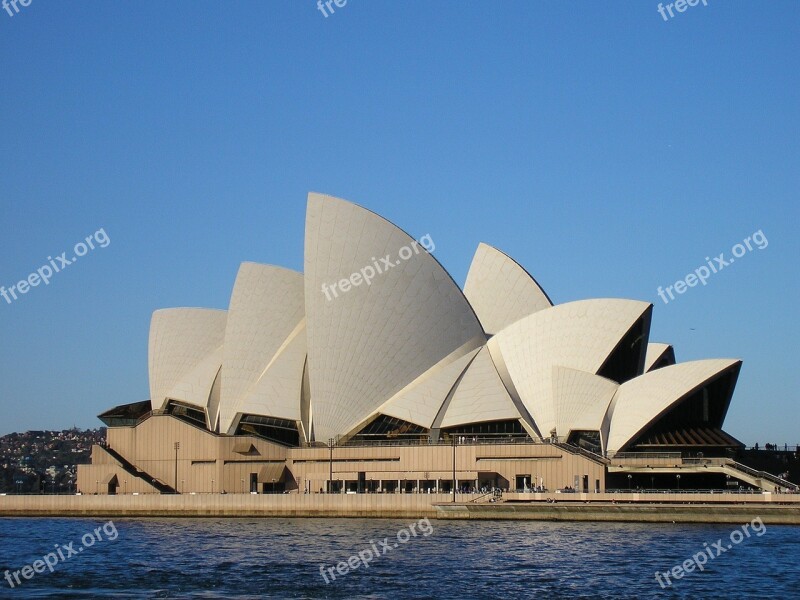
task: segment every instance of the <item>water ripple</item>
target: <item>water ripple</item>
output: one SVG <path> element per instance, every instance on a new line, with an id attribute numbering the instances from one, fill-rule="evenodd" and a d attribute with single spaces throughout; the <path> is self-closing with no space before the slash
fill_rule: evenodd
<path id="1" fill-rule="evenodd" d="M 88 519 L 0 519 L 0 598 L 259 598 L 296 599 L 313 598 L 387 600 L 443 598 L 529 598 L 540 595 L 552 598 L 686 598 L 796 597 L 800 571 L 796 557 L 800 548 L 800 528 L 768 526 L 763 536 L 748 538 L 707 564 L 704 571 L 691 572 L 662 590 L 653 575 L 668 571 L 720 539 L 727 541 L 735 526 L 675 524 L 432 521 L 433 534 L 413 537 L 346 575 L 335 573 L 336 565 L 388 538 L 390 545 L 397 542 L 397 533 L 413 521 L 385 519 L 139 519 L 115 520 L 118 539 L 100 541 L 83 552 L 12 589 L 2 577 L 34 562 L 59 545 L 74 542 L 77 549 L 82 535 L 105 523 Z M 336 579 L 326 584 L 319 567 L 333 568 Z"/>

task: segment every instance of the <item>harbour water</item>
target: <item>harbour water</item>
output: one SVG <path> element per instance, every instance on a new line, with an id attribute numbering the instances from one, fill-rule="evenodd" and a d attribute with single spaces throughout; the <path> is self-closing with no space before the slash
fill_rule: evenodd
<path id="1" fill-rule="evenodd" d="M 800 598 L 800 527 L 751 524 L 744 534 L 742 526 L 674 524 L 428 521 L 373 519 L 116 519 L 0 519 L 0 598 L 361 598 L 398 600 L 408 598 L 737 598 Z M 654 574 L 668 572 L 688 560 L 691 568 L 679 567 L 680 577 L 659 583 Z M 52 574 L 44 561 L 54 562 Z"/>

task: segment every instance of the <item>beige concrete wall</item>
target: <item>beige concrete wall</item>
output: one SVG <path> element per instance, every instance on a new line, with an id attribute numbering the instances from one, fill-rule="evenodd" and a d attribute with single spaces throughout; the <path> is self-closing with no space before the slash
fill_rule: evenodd
<path id="1" fill-rule="evenodd" d="M 588 476 L 589 488 L 593 492 L 598 479 L 601 491 L 605 490 L 605 467 L 579 455 L 574 455 L 550 444 L 468 444 L 457 446 L 455 454 L 456 476 L 459 481 L 474 483 L 475 473 L 479 473 L 479 484 L 490 482 L 504 488 L 515 489 L 517 475 L 529 476 L 530 485 L 538 484 L 541 477 L 545 487 L 551 490 L 573 485 L 577 475 L 582 483 L 584 474 Z M 453 465 L 453 448 L 449 446 L 420 446 L 373 447 L 335 447 L 333 453 L 333 480 L 354 479 L 358 472 L 365 472 L 367 480 L 451 480 Z M 289 449 L 289 467 L 303 490 L 306 481 L 310 482 L 310 491 L 326 489 L 330 465 L 330 453 L 328 449 Z"/>
<path id="2" fill-rule="evenodd" d="M 453 504 L 451 496 L 439 494 L 294 494 L 281 495 L 219 494 L 85 496 L 0 496 L 0 516 L 9 516 L 186 517 L 218 516 L 239 517 L 353 517 L 406 518 L 507 519 L 730 523 L 741 524 L 760 516 L 764 523 L 800 524 L 800 495 L 755 494 L 741 495 L 669 494 L 670 501 L 657 504 L 641 495 L 638 502 L 634 500 L 635 494 L 576 494 L 569 500 L 553 495 L 546 495 L 555 502 L 503 502 L 491 504 L 469 495 L 458 495 L 459 502 Z"/>
<path id="3" fill-rule="evenodd" d="M 107 429 L 107 445 L 111 447 L 130 460 L 132 457 L 136 457 L 136 441 L 139 428 L 129 427 L 113 427 Z"/>
<path id="4" fill-rule="evenodd" d="M 93 445 L 91 455 L 92 464 L 86 465 L 78 465 L 77 491 L 86 494 L 105 494 L 109 493 L 110 488 L 107 482 L 111 476 L 117 475 L 117 485 L 114 493 L 136 493 L 145 494 L 158 493 L 158 490 L 146 481 L 129 473 L 122 468 L 121 464 L 102 447 L 97 445 Z"/>
<path id="5" fill-rule="evenodd" d="M 179 441 L 180 447 L 177 453 L 177 484 L 179 492 L 213 493 L 221 490 L 241 492 L 241 479 L 245 479 L 245 487 L 249 490 L 250 472 L 257 472 L 265 464 L 276 461 L 285 461 L 287 449 L 255 437 L 243 436 L 239 437 L 217 436 L 168 415 L 157 415 L 149 418 L 134 428 L 122 427 L 108 429 L 108 445 L 137 467 L 167 484 L 174 487 L 176 483 L 176 457 L 174 443 Z M 243 443 L 252 444 L 255 450 L 249 454 L 233 452 L 235 445 Z M 79 474 L 79 485 L 83 483 Z"/>
<path id="6" fill-rule="evenodd" d="M 110 464 L 119 466 L 118 461 L 109 454 L 103 447 L 96 444 L 93 444 L 91 451 L 91 465 L 108 465 Z"/>
<path id="7" fill-rule="evenodd" d="M 287 490 L 308 490 L 314 492 L 328 489 L 330 453 L 328 448 L 286 448 L 255 437 L 235 437 L 215 435 L 170 416 L 156 414 L 133 428 L 124 427 L 108 429 L 108 446 L 141 470 L 183 493 L 245 493 L 251 490 L 251 478 L 266 465 L 285 463 L 288 469 L 285 484 Z M 576 475 L 583 486 L 583 475 L 588 476 L 588 488 L 593 492 L 598 479 L 601 491 L 605 489 L 605 466 L 550 444 L 464 444 L 455 446 L 456 475 L 459 485 L 496 486 L 506 489 L 515 489 L 517 475 L 528 477 L 529 486 L 542 483 L 550 490 L 575 485 Z M 448 445 L 335 447 L 333 455 L 333 481 L 355 482 L 360 472 L 364 472 L 366 481 L 387 489 L 383 482 L 409 482 L 416 491 L 418 482 L 431 481 L 435 492 L 449 489 L 453 468 L 453 447 Z M 79 469 L 78 487 L 93 492 L 97 486 L 99 471 Z M 93 465 L 109 462 L 109 457 L 103 450 L 93 454 Z M 243 443 L 254 447 L 253 451 L 246 454 L 232 450 Z M 180 442 L 177 458 L 177 479 L 174 442 Z M 147 485 L 140 493 L 155 493 L 154 489 Z M 102 485 L 98 493 L 106 493 Z"/>
<path id="8" fill-rule="evenodd" d="M 0 496 L 0 516 L 172 516 L 177 517 L 212 516 L 351 517 L 432 517 L 437 514 L 433 503 L 447 501 L 450 496 L 444 495 L 310 494 L 282 494 L 270 495 L 233 494 L 129 495 L 113 496 Z"/>
<path id="9" fill-rule="evenodd" d="M 551 491 L 568 486 L 575 486 L 575 475 L 579 478 L 578 490 L 582 487 L 584 475 L 588 477 L 588 490 L 593 493 L 598 482 L 600 491 L 605 491 L 605 466 L 583 456 L 572 454 L 556 446 L 548 444 L 530 444 L 532 445 L 473 446 L 475 451 L 476 465 L 479 470 L 487 470 L 505 474 L 514 490 L 515 475 L 531 474 L 533 484 L 538 484 L 540 478 L 545 488 Z M 534 476 L 537 480 L 533 481 Z"/>
<path id="10" fill-rule="evenodd" d="M 439 519 L 502 520 L 594 521 L 669 523 L 721 523 L 741 525 L 759 518 L 766 524 L 800 525 L 800 506 L 797 502 L 787 506 L 757 502 L 737 504 L 661 504 L 635 503 L 625 504 L 556 502 L 546 503 L 514 504 L 510 503 L 490 504 L 443 504 L 437 506 Z"/>
<path id="11" fill-rule="evenodd" d="M 502 500 L 509 503 L 520 502 L 542 502 L 553 501 L 563 503 L 609 502 L 616 503 L 640 503 L 664 505 L 679 503 L 714 504 L 728 504 L 732 503 L 743 504 L 751 503 L 800 505 L 800 494 L 781 494 L 757 492 L 747 493 L 700 493 L 696 492 L 682 493 L 638 493 L 634 492 L 594 493 L 552 493 L 503 493 Z"/>
<path id="12" fill-rule="evenodd" d="M 77 491 L 89 495 L 99 494 L 103 495 L 108 493 L 108 485 L 103 483 L 111 475 L 116 475 L 118 484 L 116 494 L 159 494 L 158 490 L 142 479 L 132 476 L 116 464 L 99 464 L 97 465 L 78 465 L 78 482 Z"/>

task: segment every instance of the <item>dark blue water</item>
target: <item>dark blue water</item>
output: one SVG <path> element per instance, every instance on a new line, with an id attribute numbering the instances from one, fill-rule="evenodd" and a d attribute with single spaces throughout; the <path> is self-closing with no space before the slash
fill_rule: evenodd
<path id="1" fill-rule="evenodd" d="M 434 521 L 417 523 L 414 537 L 407 528 L 415 520 L 316 519 L 117 519 L 112 524 L 100 519 L 0 519 L 0 598 L 391 598 L 580 598 L 800 598 L 800 528 L 768 525 L 733 545 L 729 536 L 736 526 L 714 525 Z M 726 552 L 662 589 L 653 573 L 668 571 L 721 539 Z M 17 585 L 12 574 L 52 551 L 50 561 L 58 560 L 53 572 L 35 573 Z M 369 567 L 353 559 L 358 568 L 343 575 L 336 572 L 336 565 L 361 552 Z M 335 581 L 327 570 L 328 584 L 320 574 L 320 565 L 334 569 Z M 11 573 L 13 589 L 5 577 L 6 569 Z M 73 557 L 63 548 L 72 542 Z M 57 545 L 65 559 L 55 557 Z"/>

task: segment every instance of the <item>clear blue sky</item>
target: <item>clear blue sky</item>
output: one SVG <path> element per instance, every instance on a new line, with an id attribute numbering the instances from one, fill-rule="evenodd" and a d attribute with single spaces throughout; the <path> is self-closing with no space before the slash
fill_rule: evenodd
<path id="1" fill-rule="evenodd" d="M 462 285 L 475 247 L 481 240 L 497 246 L 525 265 L 557 303 L 592 297 L 626 297 L 655 303 L 651 340 L 674 343 L 679 361 L 710 357 L 740 357 L 744 364 L 725 428 L 745 442 L 800 443 L 798 352 L 800 133 L 800 5 L 795 1 L 757 2 L 710 0 L 664 22 L 653 2 L 497 2 L 352 0 L 325 19 L 312 0 L 253 2 L 33 2 L 12 17 L 0 11 L 0 151 L 0 285 L 9 286 L 102 227 L 112 243 L 95 250 L 9 305 L 0 297 L 0 434 L 18 430 L 100 425 L 94 415 L 114 405 L 148 398 L 147 343 L 151 312 L 161 307 L 198 306 L 225 308 L 240 261 L 266 262 L 301 270 L 306 192 L 313 190 L 353 200 L 393 221 L 416 237 L 431 233 L 438 258 Z M 655 293 L 760 229 L 769 242 L 666 305 Z"/>

